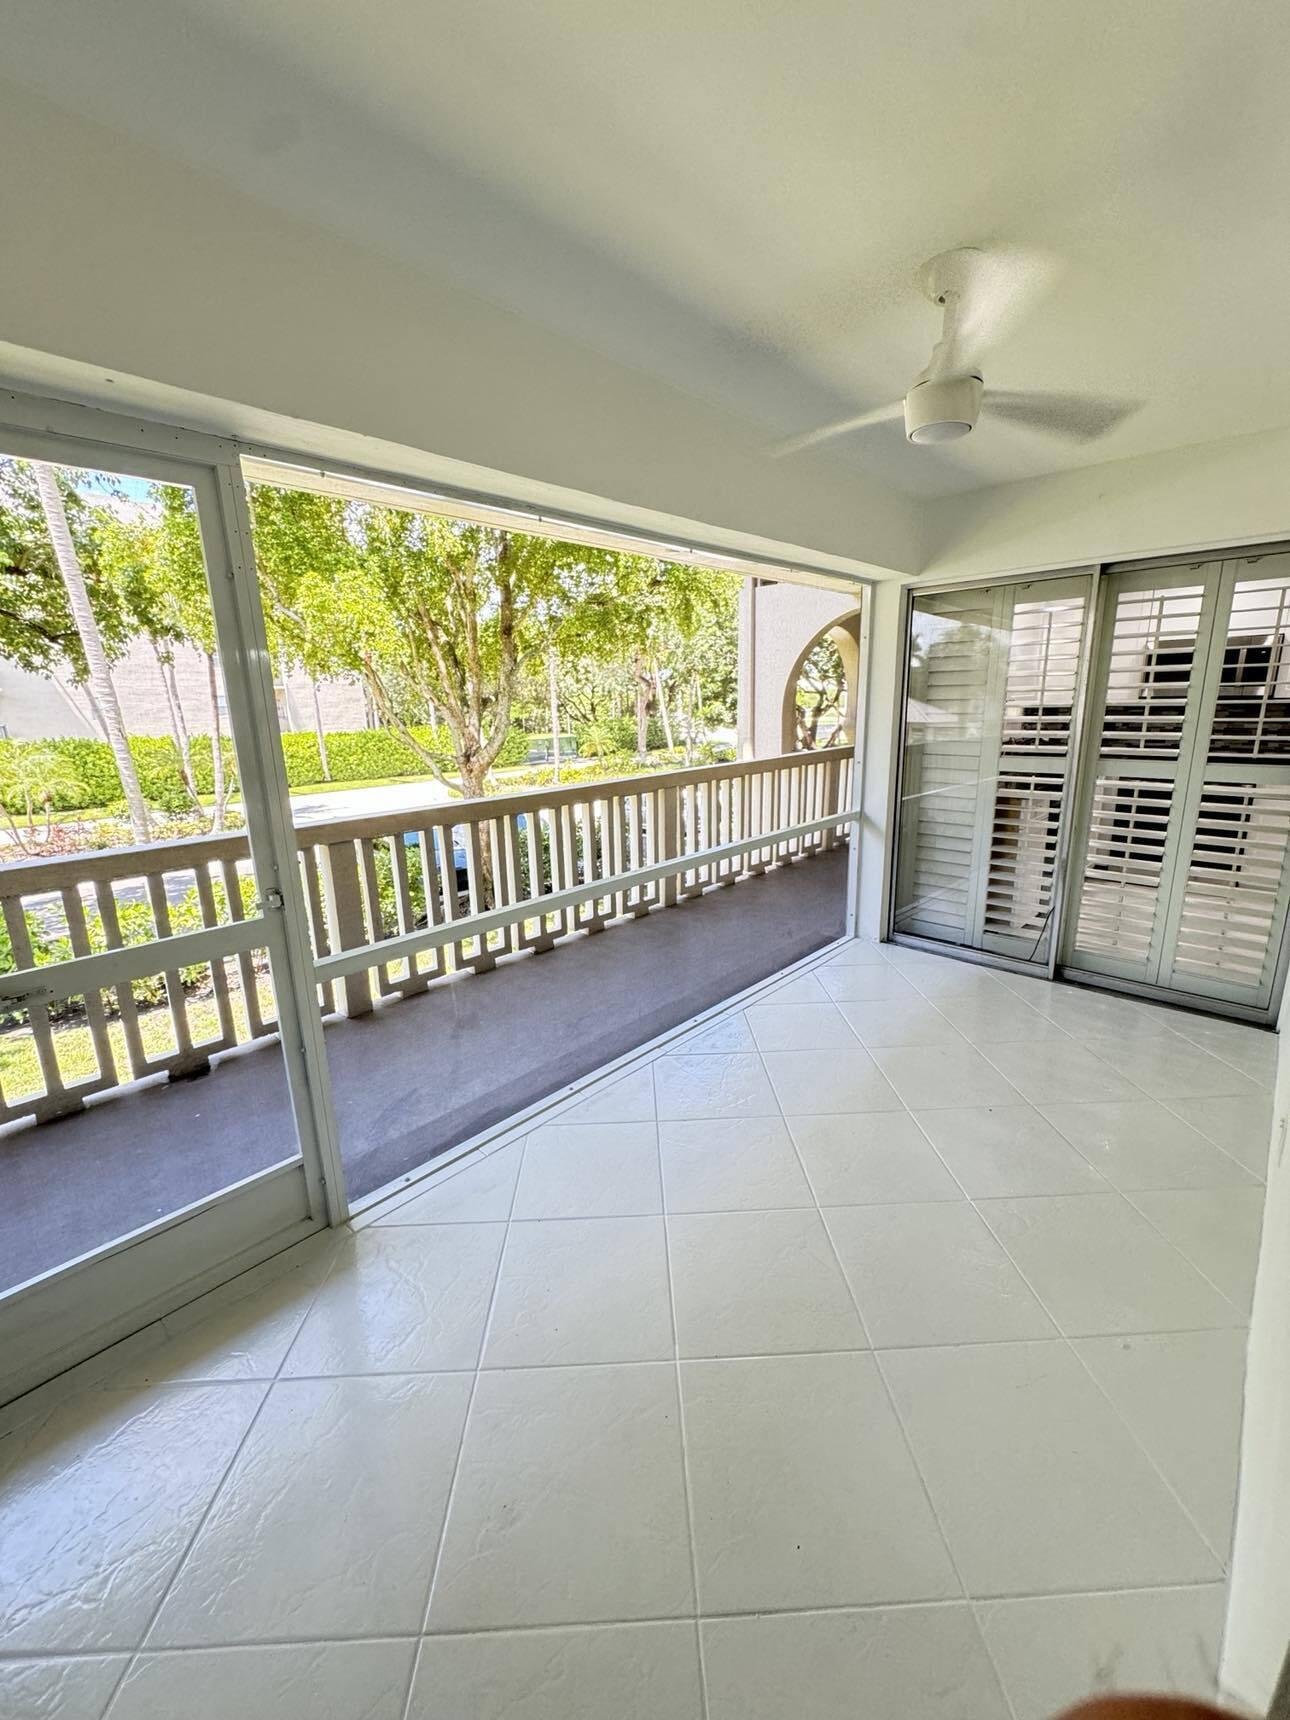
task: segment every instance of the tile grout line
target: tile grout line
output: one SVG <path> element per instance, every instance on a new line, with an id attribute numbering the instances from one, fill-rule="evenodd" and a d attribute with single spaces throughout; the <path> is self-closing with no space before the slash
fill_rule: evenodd
<path id="1" fill-rule="evenodd" d="M 709 1704 L 705 1646 L 702 1626 L 694 1511 L 688 1445 L 672 1261 L 671 1236 L 663 1170 L 660 1132 L 657 1111 L 657 1085 L 650 1070 L 655 1101 L 655 1136 L 668 1286 L 669 1315 L 672 1333 L 674 1388 L 676 1393 L 678 1412 L 678 1433 L 681 1455 L 681 1474 L 685 1505 L 694 1614 L 694 1633 L 702 1720 L 708 1720 Z"/>
<path id="2" fill-rule="evenodd" d="M 33 1650 L 30 1655 L 19 1654 L 16 1658 L 81 1658 L 88 1656 L 114 1656 L 123 1653 L 125 1665 L 110 1694 L 103 1712 L 105 1716 L 115 1708 L 124 1685 L 140 1660 L 149 1654 L 177 1655 L 185 1652 L 195 1652 L 204 1648 L 238 1650 L 269 1645 L 242 1643 L 241 1644 L 198 1645 L 180 1645 L 181 1646 L 150 1649 L 148 1645 L 162 1611 L 171 1595 L 191 1557 L 220 1498 L 224 1495 L 230 1475 L 236 1467 L 275 1387 L 285 1376 L 282 1373 L 326 1284 L 336 1269 L 337 1255 L 334 1251 L 326 1264 L 326 1269 L 314 1289 L 308 1295 L 306 1306 L 281 1359 L 272 1375 L 262 1375 L 258 1379 L 231 1381 L 226 1380 L 201 1381 L 194 1379 L 154 1382 L 157 1386 L 183 1388 L 201 1384 L 265 1385 L 261 1398 L 216 1485 L 209 1500 L 177 1561 L 138 1644 L 133 1650 L 81 1649 L 68 1652 L 66 1655 L 46 1652 L 42 1655 Z M 389 1632 L 371 1638 L 355 1637 L 355 1638 L 344 1638 L 344 1639 L 333 1639 L 333 1638 L 319 1638 L 319 1639 L 283 1639 L 290 1640 L 301 1640 L 302 1641 L 354 1640 L 354 1641 L 366 1641 L 367 1640 L 416 1641 L 409 1677 L 404 1713 L 407 1716 L 422 1649 L 422 1641 L 428 1630 L 429 1609 L 439 1573 L 452 1505 L 456 1490 L 468 1426 L 481 1373 L 484 1371 L 483 1357 L 496 1306 L 503 1266 L 508 1242 L 514 1224 L 527 1222 L 513 1218 L 528 1139 L 527 1133 L 516 1140 L 499 1143 L 497 1148 L 462 1161 L 453 1175 L 442 1178 L 444 1185 L 454 1180 L 457 1173 L 494 1156 L 494 1151 L 499 1152 L 517 1144 L 522 1149 L 495 1271 L 491 1297 L 485 1314 L 485 1324 L 474 1369 L 428 1370 L 433 1373 L 443 1372 L 448 1374 L 472 1373 L 472 1383 L 443 1517 L 443 1527 L 442 1527 L 430 1580 L 420 1637 L 406 1637 L 400 1633 L 389 1633 Z M 678 1413 L 680 1418 L 680 1438 L 682 1447 L 683 1483 L 686 1491 L 687 1522 L 690 1532 L 691 1576 L 694 1585 L 695 1611 L 693 1621 L 687 1616 L 674 1622 L 695 1623 L 701 1677 L 704 1702 L 707 1701 L 706 1674 L 703 1666 L 702 1614 L 699 1606 L 698 1582 L 697 1582 L 697 1549 L 694 1537 L 694 1516 L 688 1476 L 688 1444 L 685 1437 L 684 1409 L 681 1395 L 681 1360 L 679 1351 L 670 1249 L 669 1223 L 666 1195 L 663 1193 L 664 1183 L 662 1173 L 660 1131 L 657 1117 L 657 1101 L 654 1107 L 655 1145 L 663 1206 L 664 1233 L 667 1247 L 667 1260 L 669 1273 L 669 1299 L 673 1333 L 673 1362 L 678 1392 Z M 874 1350 L 870 1343 L 858 1302 L 838 1255 L 825 1215 L 827 1209 L 821 1206 L 815 1186 L 803 1163 L 790 1120 L 786 1118 L 778 1095 L 771 1080 L 759 1046 L 755 1048 L 765 1078 L 769 1083 L 777 1105 L 779 1106 L 778 1116 L 784 1120 L 791 1144 L 804 1176 L 814 1205 L 800 1208 L 733 1209 L 731 1211 L 742 1214 L 745 1211 L 815 1211 L 822 1222 L 827 1239 L 838 1270 L 841 1272 L 863 1333 L 873 1355 L 889 1399 L 892 1397 L 879 1358 L 883 1352 Z M 1080 1334 L 1069 1336 L 1057 1326 L 1054 1338 L 1020 1340 L 1026 1342 L 1052 1342 L 1061 1341 L 1074 1351 L 1084 1373 L 1089 1375 L 1116 1418 L 1125 1428 L 1129 1436 L 1180 1508 L 1205 1546 L 1211 1550 L 1209 1540 L 1200 1531 L 1183 1502 L 1074 1345 Z M 1108 1185 L 1108 1192 L 1118 1195 L 1133 1211 L 1138 1216 L 1160 1235 L 1162 1239 L 1196 1274 L 1212 1286 L 1216 1292 L 1226 1302 L 1231 1300 L 1217 1285 L 1214 1285 L 1212 1280 L 1194 1263 L 1184 1249 L 1167 1237 L 1141 1209 L 1137 1207 L 1130 1192 Z M 758 1609 L 758 1612 L 812 1613 L 812 1612 L 851 1612 L 851 1611 L 881 1610 L 900 1606 L 945 1606 L 959 1604 L 957 1600 L 872 1603 L 870 1606 L 860 1605 L 860 1606 L 841 1606 L 836 1608 L 802 1609 L 802 1608 Z M 1110 1590 L 1070 1591 L 1070 1593 L 1108 1593 L 1139 1592 L 1142 1588 L 1149 1592 L 1157 1590 L 1181 1590 L 1214 1586 L 1216 1582 L 1221 1582 L 1221 1578 L 1206 1578 L 1192 1583 L 1156 1583 L 1150 1585 L 1139 1585 L 1137 1589 L 1120 1590 L 1120 1589 L 1110 1589 Z M 963 1197 L 989 1230 L 997 1245 L 1002 1248 L 1028 1290 L 1047 1314 L 1049 1312 L 1041 1297 L 1040 1299 L 1017 1263 L 1012 1258 L 1005 1245 L 1000 1242 L 979 1207 L 978 1201 L 963 1189 Z M 987 1062 L 997 1068 L 984 1048 L 970 1041 L 960 1028 L 946 1015 L 934 996 L 920 992 L 916 982 L 907 980 L 919 997 L 937 1014 L 942 1016 L 960 1037 Z M 964 1595 L 961 1596 L 973 1608 L 974 1618 L 981 1605 L 1021 1598 L 1043 1598 L 1034 1596 L 1007 1596 L 1007 1595 L 975 1597 L 968 1594 L 946 1542 L 946 1549 Z M 964 1187 L 937 1150 L 919 1121 L 918 1117 L 902 1099 L 899 1104 L 899 1110 L 914 1117 L 915 1125 L 926 1139 L 936 1157 L 945 1167 L 957 1187 Z M 1122 1074 L 1118 1069 L 1116 1071 L 1131 1087 L 1134 1087 L 1148 1102 L 1155 1104 L 1177 1117 L 1178 1113 L 1172 1109 L 1171 1102 L 1160 1099 L 1138 1087 L 1131 1077 Z M 497 1627 L 500 1631 L 522 1631 L 527 1629 L 577 1629 L 577 1628 L 595 1628 L 591 1623 L 578 1624 L 575 1621 L 565 1625 L 552 1625 L 552 1626 L 505 1626 Z M 927 1494 L 926 1482 L 899 1415 L 899 1411 L 895 1409 L 894 1399 L 891 1404 L 920 1481 L 923 1481 L 924 1493 Z M 615 1072 L 613 1075 L 602 1077 L 590 1084 L 580 1096 L 582 1099 L 600 1090 L 601 1081 L 607 1086 L 611 1086 L 623 1077 L 621 1072 Z M 883 1207 L 892 1205 L 930 1205 L 951 1204 L 951 1203 L 940 1203 L 940 1202 L 857 1202 L 857 1203 L 837 1203 L 843 1206 L 869 1207 Z M 795 978 L 805 977 L 805 974 L 832 966 L 844 969 L 855 965 L 836 962 L 824 953 L 806 973 L 795 975 Z M 652 1089 L 655 1084 L 655 1070 L 659 1056 L 666 1054 L 663 1048 L 641 1061 L 637 1068 L 649 1068 Z M 324 1380 L 335 1380 L 340 1378 L 362 1378 L 362 1377 L 392 1377 L 381 1375 L 342 1374 L 303 1375 L 299 1376 L 300 1379 L 324 1379 Z M 1084 1049 L 1096 1058 L 1100 1055 L 1059 1023 L 1054 1023 L 1060 1032 L 1076 1044 L 1084 1044 Z M 845 1112 L 836 1114 L 854 1118 L 859 1123 L 871 1115 L 899 1114 L 899 1112 L 888 1113 Z M 647 1625 L 649 1623 L 661 1623 L 662 1620 L 595 1621 L 596 1624 L 619 1624 L 628 1625 L 629 1624 Z M 1038 1103 L 1028 1099 L 1017 1089 L 1020 1103 L 1026 1106 L 1026 1108 L 1041 1115 Z M 735 1019 L 737 1016 L 746 1012 L 746 1006 L 729 1010 L 723 1018 Z M 798 1354 L 854 1354 L 855 1351 L 843 1350 L 834 1352 L 803 1351 Z M 465 1636 L 484 1634 L 478 1631 L 446 1632 L 442 1634 L 446 1637 L 455 1635 Z M 944 1533 L 938 1516 L 928 1494 L 929 1505 L 944 1541 Z M 1188 1328 L 1189 1331 L 1221 1331 L 1239 1328 L 1198 1327 L 1198 1328 Z M 84 1389 L 111 1392 L 114 1388 L 97 1383 Z M 900 1346 L 890 1346 L 891 1349 L 919 1349 L 940 1346 L 900 1345 Z M 757 1616 L 757 1614 L 713 1614 L 708 1616 L 719 1619 L 720 1617 L 745 1617 L 745 1616 Z M 774 992 L 764 993 L 757 1001 L 773 1004 Z M 857 1041 L 873 1063 L 872 1051 L 856 1034 Z M 828 1000 L 836 1012 L 842 1013 L 838 1001 L 830 996 Z M 1088 1334 L 1089 1336 L 1114 1336 L 1115 1337 L 1139 1335 L 1116 1333 L 1115 1334 Z M 983 1340 L 982 1343 L 1017 1342 L 1018 1340 Z M 1226 1560 L 1217 1554 L 1220 1569 L 1226 1569 Z M 1077 1199 L 1079 1194 L 1041 1198 L 1066 1198 L 1067 1199 Z M 1174 1333 L 1159 1334 L 1147 1333 L 1145 1336 L 1173 1336 Z M 1000 1076 L 1010 1087 L 1012 1084 L 1000 1069 Z M 1243 1072 L 1236 1070 L 1241 1073 L 1243 1079 L 1248 1080 L 1257 1087 L 1252 1078 L 1244 1076 Z M 1178 1192 L 1214 1192 L 1205 1190 L 1183 1190 Z M 1209 1142 L 1221 1151 L 1225 1151 L 1217 1142 Z M 1031 1008 L 1022 997 L 1018 999 L 1026 1008 Z M 577 1365 L 577 1364 L 534 1364 L 541 1367 L 542 1365 Z M 786 986 L 794 982 L 787 979 L 781 983 Z M 1049 1019 L 1041 1016 L 1039 1011 L 1033 1011 L 1040 1019 Z M 1235 1164 L 1241 1162 L 1225 1153 Z M 770 1352 L 771 1357 L 780 1355 L 782 1352 Z M 1215 1056 L 1219 1062 L 1225 1060 L 1217 1057 L 1216 1053 L 1206 1053 Z M 1157 1191 L 1133 1191 L 1133 1193 L 1146 1193 L 1146 1192 L 1157 1192 Z M 1073 1150 L 1078 1151 L 1074 1143 L 1069 1143 Z M 980 1197 L 981 1201 L 993 1198 L 987 1196 Z M 1207 1051 L 1203 1045 L 1197 1046 L 1197 1049 Z M 858 964 L 863 968 L 875 964 Z M 1184 1035 L 1176 1035 L 1187 1043 Z M 397 1370 L 397 1372 L 407 1372 L 416 1370 Z M 396 1210 L 393 1206 L 389 1209 L 393 1213 Z M 945 1109 L 956 1109 L 958 1107 L 945 1107 Z M 1158 1192 L 1174 1192 L 1166 1189 Z M 794 1007 L 792 1004 L 779 1007 Z M 968 1345 L 952 1347 L 973 1347 Z M 684 1055 L 683 1051 L 674 1054 Z M 1185 1123 L 1184 1117 L 1178 1119 Z M 460 1222 L 475 1222 L 475 1221 L 460 1221 Z M 641 1216 L 655 1216 L 654 1214 Z"/>
<path id="3" fill-rule="evenodd" d="M 401 1368 L 382 1371 L 354 1371 L 330 1374 L 305 1374 L 286 1376 L 281 1383 L 319 1383 L 343 1379 L 383 1379 L 454 1378 L 472 1375 L 477 1371 L 491 1373 L 522 1373 L 561 1370 L 650 1367 L 666 1366 L 671 1357 L 662 1356 L 595 1361 L 570 1361 L 511 1363 L 491 1368 Z M 1066 1336 L 1057 1329 L 1050 1335 L 1028 1338 L 1009 1337 L 920 1343 L 905 1341 L 899 1343 L 791 1350 L 730 1352 L 681 1358 L 683 1363 L 691 1361 L 749 1361 L 845 1355 L 954 1348 L 984 1350 L 1017 1343 L 1056 1343 Z M 1244 1332 L 1244 1325 L 1199 1326 L 1171 1329 L 1148 1328 L 1119 1332 L 1088 1331 L 1069 1334 L 1071 1342 L 1109 1338 L 1115 1339 L 1194 1336 L 1210 1333 Z M 191 1386 L 270 1384 L 266 1375 L 239 1380 L 199 1379 L 158 1383 L 157 1389 L 178 1389 Z M 812 1213 L 809 1207 L 782 1210 L 795 1213 Z M 963 1204 L 964 1203 L 910 1203 L 918 1205 Z M 657 1213 L 644 1216 L 656 1220 L 662 1216 Z M 835 1208 L 820 1209 L 820 1217 Z M 135 1388 L 119 1387 L 112 1390 L 128 1391 Z"/>
<path id="4" fill-rule="evenodd" d="M 1124 1428 L 1133 1444 L 1137 1448 L 1176 1504 L 1182 1512 L 1186 1520 L 1198 1537 L 1202 1545 L 1218 1560 L 1219 1569 L 1225 1576 L 1227 1568 L 1226 1560 L 1222 1556 L 1215 1553 L 1207 1537 L 1202 1533 L 1198 1524 L 1182 1499 L 1159 1465 L 1140 1439 L 1126 1418 L 1115 1404 L 1086 1363 L 1076 1347 L 1074 1340 L 1066 1334 L 1045 1301 L 1039 1294 L 1022 1268 L 1007 1248 L 1006 1244 L 990 1225 L 986 1216 L 980 1209 L 978 1200 L 967 1194 L 965 1189 L 965 1196 L 980 1221 L 985 1224 L 989 1232 L 1010 1262 L 1036 1303 L 1043 1311 L 1052 1324 L 1059 1340 L 1066 1345 L 1067 1349 L 1072 1353 L 1076 1362 L 1085 1376 L 1089 1378 L 1117 1420 Z M 1208 1279 L 1205 1274 L 1199 1272 L 1199 1270 L 1177 1246 L 1170 1242 L 1168 1238 L 1163 1238 L 1176 1253 L 1211 1286 L 1222 1299 L 1230 1304 L 1230 1299 L 1223 1295 L 1222 1291 Z M 1141 1212 L 1128 1198 L 1123 1192 L 1112 1188 L 1111 1192 L 1119 1196 L 1119 1198 L 1146 1222 L 1151 1223 L 1146 1214 Z M 1150 1100 L 1152 1095 L 1145 1093 L 1145 1089 L 1137 1088 L 1137 1084 L 1118 1070 L 1114 1072 L 1120 1074 L 1122 1079 L 1127 1081 L 1139 1091 L 1143 1093 L 1144 1097 Z M 883 1376 L 885 1383 L 885 1372 L 882 1367 L 881 1358 L 882 1352 L 875 1352 L 875 1356 L 880 1372 Z M 1036 1102 L 1030 1100 L 1023 1094 L 1023 1101 L 1037 1109 Z M 986 1060 L 996 1067 L 993 1060 L 985 1052 Z M 1023 1340 L 1029 1342 L 1049 1342 L 1053 1340 Z M 1054 1198 L 1081 1198 L 1077 1195 L 1065 1197 L 1051 1197 Z M 998 1071 L 1004 1080 L 1008 1079 L 1002 1070 Z M 910 1346 L 916 1348 L 933 1347 L 935 1346 Z M 929 1143 L 935 1152 L 935 1146 L 929 1139 Z M 1089 1052 L 1092 1056 L 1097 1057 L 1097 1052 Z M 915 1122 L 922 1132 L 921 1128 L 916 1117 Z M 1216 1330 L 1224 1330 L 1229 1328 L 1212 1328 Z M 1107 1068 L 1114 1067 L 1108 1063 Z M 893 1401 L 893 1410 L 895 1410 L 894 1399 Z M 1152 1224 L 1151 1229 L 1157 1229 Z M 896 1412 L 899 1420 L 899 1411 Z M 1105 1062 L 1104 1058 L 1098 1060 Z M 932 1006 L 936 1008 L 934 1001 Z M 953 1171 L 949 1172 L 953 1177 Z M 1143 1334 L 1147 1335 L 1157 1335 L 1155 1334 Z M 1157 1232 L 1163 1236 L 1163 1233 Z M 1207 1330 L 1211 1328 L 1202 1328 Z M 993 1665 L 993 1656 L 991 1660 Z"/>
<path id="5" fill-rule="evenodd" d="M 493 1276 L 492 1288 L 481 1331 L 475 1364 L 443 1511 L 443 1516 L 426 1591 L 421 1627 L 411 1659 L 402 1710 L 402 1720 L 408 1720 L 425 1639 L 429 1629 L 429 1618 L 444 1551 L 474 1404 L 483 1370 L 483 1360 L 493 1320 L 510 1233 L 511 1217 L 518 1194 L 530 1137 L 526 1134 L 523 1139 L 504 1232 Z"/>
<path id="6" fill-rule="evenodd" d="M 1241 1328 L 1249 1328 L 1250 1313 L 1241 1308 L 1225 1290 L 1175 1241 L 1133 1199 L 1127 1192 L 1124 1197 L 1138 1216 L 1176 1253 L 1239 1315 Z M 1137 1190 L 1132 1192 L 1139 1194 L 1159 1193 L 1212 1195 L 1233 1192 L 1247 1192 L 1239 1185 L 1212 1188 L 1193 1188 L 1161 1190 Z"/>
<path id="7" fill-rule="evenodd" d="M 1022 1281 L 1053 1324 L 1059 1340 L 1063 1343 L 1084 1375 L 1089 1378 L 1129 1438 L 1180 1510 L 1202 1545 L 1209 1553 L 1213 1550 L 1183 1500 L 1128 1420 L 1084 1361 L 1073 1338 L 1064 1331 L 1025 1273 L 974 1201 L 972 1205 L 1014 1267 Z M 1219 1570 L 1225 1577 L 1227 1565 L 1219 1558 Z M 1150 1331 L 1139 1336 L 1169 1335 Z M 1113 1334 L 1089 1334 L 1085 1336 L 1123 1336 Z M 1229 1328 L 1202 1328 L 1202 1330 L 1225 1330 Z M 1028 1342 L 1050 1340 L 1022 1340 Z"/>
<path id="8" fill-rule="evenodd" d="M 928 1483 L 873 1346 L 858 1298 L 843 1265 L 822 1208 L 816 1198 L 816 1214 L 835 1265 L 852 1305 L 876 1373 L 896 1423 L 904 1447 L 919 1484 L 962 1598 L 967 1600 L 967 1591 L 944 1526 L 934 1503 Z M 799 1150 L 786 1114 L 780 1108 L 784 1124 L 800 1168 L 814 1197 L 815 1189 Z"/>
<path id="9" fill-rule="evenodd" d="M 191 1555 L 260 1419 L 274 1389 L 280 1379 L 288 1357 L 336 1264 L 337 1252 L 333 1249 L 324 1272 L 309 1298 L 304 1313 L 271 1378 L 263 1383 L 261 1398 L 216 1485 L 165 1585 L 136 1647 L 131 1653 L 102 1711 L 101 1720 L 108 1720 L 128 1679 L 145 1652 L 162 1611 L 188 1562 Z"/>
<path id="10" fill-rule="evenodd" d="M 1160 1594 L 1187 1594 L 1226 1587 L 1222 1576 L 1183 1581 L 1162 1581 L 1121 1587 L 1007 1592 L 925 1599 L 897 1599 L 798 1607 L 761 1607 L 745 1611 L 716 1611 L 699 1615 L 702 1623 L 768 1618 L 787 1618 L 953 1609 Z M 571 1619 L 549 1623 L 496 1625 L 427 1634 L 436 1642 L 469 1640 L 478 1637 L 531 1636 L 568 1632 L 694 1625 L 696 1616 L 684 1613 L 589 1620 Z M 418 1643 L 422 1637 L 416 1633 L 386 1631 L 325 1636 L 273 1637 L 238 1643 L 190 1644 L 159 1647 L 148 1651 L 149 1658 L 176 1659 L 191 1655 L 252 1653 L 265 1649 L 379 1643 Z M 7 1649 L 0 1653 L 0 1663 L 22 1664 L 128 1658 L 131 1650 L 109 1647 L 85 1649 Z"/>

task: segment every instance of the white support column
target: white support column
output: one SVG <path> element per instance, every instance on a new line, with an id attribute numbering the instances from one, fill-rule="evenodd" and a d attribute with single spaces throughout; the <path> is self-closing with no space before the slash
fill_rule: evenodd
<path id="1" fill-rule="evenodd" d="M 895 787 L 897 725 L 896 701 L 902 673 L 903 643 L 900 636 L 902 586 L 895 581 L 870 587 L 862 617 L 860 657 L 865 703 L 857 735 L 857 781 L 863 815 L 858 830 L 857 935 L 880 938 L 890 855 L 890 839 L 896 814 Z"/>

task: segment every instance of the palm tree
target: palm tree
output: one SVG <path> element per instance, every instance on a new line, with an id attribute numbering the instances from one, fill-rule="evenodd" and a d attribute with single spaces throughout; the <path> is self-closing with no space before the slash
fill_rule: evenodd
<path id="1" fill-rule="evenodd" d="M 75 801 L 83 794 L 83 784 L 52 746 L 19 745 L 8 747 L 0 758 L 0 801 L 14 841 L 23 852 L 30 852 L 49 842 L 52 834 L 54 799 L 68 797 Z M 36 809 L 43 809 L 44 821 L 43 837 L 36 832 Z M 18 812 L 23 813 L 23 824 L 18 823 Z"/>
<path id="2" fill-rule="evenodd" d="M 151 832 L 148 812 L 128 743 L 124 722 L 104 645 L 68 523 L 65 507 L 54 468 L 45 462 L 31 462 L 55 557 L 68 597 L 69 607 L 82 644 L 87 668 L 87 688 L 91 702 L 116 761 L 135 841 L 141 844 L 150 840 Z"/>

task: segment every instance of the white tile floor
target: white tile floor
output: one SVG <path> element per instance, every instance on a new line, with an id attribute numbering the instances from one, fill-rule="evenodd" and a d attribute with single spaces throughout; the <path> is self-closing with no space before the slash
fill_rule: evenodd
<path id="1" fill-rule="evenodd" d="M 1213 1678 L 1232 1519 L 1245 1324 L 1257 1246 L 1275 1050 L 1267 1034 L 897 949 L 856 944 L 827 955 L 625 1071 L 614 1071 L 544 1125 L 451 1167 L 371 1217 L 169 1320 L 163 1343 L 135 1344 L 9 1415 L 0 1451 L 0 1718 L 245 1720 L 825 1720 L 917 1714 L 925 1720 L 1037 1720 L 1083 1692 L 1128 1683 L 1203 1692 Z"/>

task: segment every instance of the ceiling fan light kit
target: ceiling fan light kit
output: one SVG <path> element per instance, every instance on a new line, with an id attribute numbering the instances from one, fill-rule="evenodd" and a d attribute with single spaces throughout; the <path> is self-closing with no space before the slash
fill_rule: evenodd
<path id="1" fill-rule="evenodd" d="M 980 375 L 971 374 L 941 379 L 929 379 L 915 384 L 904 398 L 904 415 L 907 439 L 912 443 L 924 444 L 948 442 L 966 436 L 976 423 L 982 397 L 983 381 Z"/>

